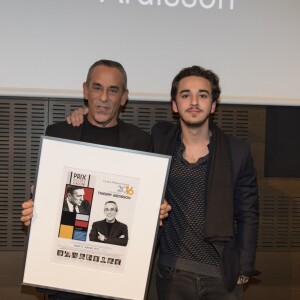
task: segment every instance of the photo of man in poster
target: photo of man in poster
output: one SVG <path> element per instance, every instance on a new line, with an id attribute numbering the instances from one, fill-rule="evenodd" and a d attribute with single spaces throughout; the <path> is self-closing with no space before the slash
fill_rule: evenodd
<path id="1" fill-rule="evenodd" d="M 67 185 L 66 192 L 66 197 L 63 204 L 63 211 L 67 211 L 77 213 L 86 214 L 90 214 L 91 206 L 89 201 L 84 199 L 85 192 L 84 187 L 80 186 Z"/>
<path id="2" fill-rule="evenodd" d="M 118 212 L 118 204 L 114 201 L 107 201 L 104 206 L 105 219 L 100 221 L 94 222 L 91 229 L 89 236 L 90 241 L 117 245 L 122 246 L 126 246 L 128 242 L 128 229 L 127 225 L 116 220 L 116 216 Z"/>

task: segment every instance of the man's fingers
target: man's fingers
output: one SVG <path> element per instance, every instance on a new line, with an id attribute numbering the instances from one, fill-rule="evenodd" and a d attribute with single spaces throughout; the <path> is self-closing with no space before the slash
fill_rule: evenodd
<path id="1" fill-rule="evenodd" d="M 33 207 L 34 203 L 32 199 L 30 199 L 28 200 L 23 202 L 22 205 L 23 210 L 22 211 L 22 215 L 20 219 L 23 223 L 25 226 L 29 226 L 31 222 L 31 220 L 33 216 Z"/>
<path id="2" fill-rule="evenodd" d="M 84 113 L 84 109 L 83 108 L 79 108 L 71 113 L 71 115 L 67 118 L 67 122 L 75 127 L 80 126 L 83 122 L 84 118 L 83 117 Z"/>
<path id="3" fill-rule="evenodd" d="M 33 212 L 33 208 L 31 207 L 32 208 L 23 209 L 22 212 L 22 216 L 32 216 Z"/>
<path id="4" fill-rule="evenodd" d="M 28 222 L 24 222 L 25 227 L 26 226 L 29 226 L 31 222 L 32 221 L 26 221 Z"/>
<path id="5" fill-rule="evenodd" d="M 32 214 L 30 215 L 23 216 L 20 218 L 23 223 L 25 226 L 29 226 L 31 222 L 32 216 Z"/>
<path id="6" fill-rule="evenodd" d="M 171 209 L 171 207 L 165 199 L 164 201 L 161 205 L 160 207 L 161 211 L 169 212 Z"/>
<path id="7" fill-rule="evenodd" d="M 167 217 L 168 217 L 169 214 L 168 213 L 171 209 L 171 207 L 165 199 L 164 202 L 161 204 L 160 209 L 160 218 L 161 220 Z"/>
<path id="8" fill-rule="evenodd" d="M 24 209 L 33 208 L 33 206 L 34 204 L 32 199 L 31 199 L 24 201 L 22 204 L 22 208 Z"/>

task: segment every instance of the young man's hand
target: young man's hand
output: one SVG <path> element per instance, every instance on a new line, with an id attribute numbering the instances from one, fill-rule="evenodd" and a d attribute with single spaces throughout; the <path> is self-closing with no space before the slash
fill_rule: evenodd
<path id="1" fill-rule="evenodd" d="M 165 199 L 163 200 L 165 201 L 161 204 L 160 209 L 160 226 L 162 226 L 162 220 L 168 217 L 169 213 L 169 212 L 171 209 L 171 207 Z"/>
<path id="2" fill-rule="evenodd" d="M 70 116 L 67 117 L 67 123 L 73 126 L 73 127 L 77 127 L 81 125 L 82 124 L 84 119 L 84 115 L 88 114 L 88 107 L 82 107 L 73 111 Z"/>

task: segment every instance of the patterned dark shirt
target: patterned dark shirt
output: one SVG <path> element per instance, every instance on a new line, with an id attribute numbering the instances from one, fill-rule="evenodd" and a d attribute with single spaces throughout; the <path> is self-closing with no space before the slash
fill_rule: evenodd
<path id="1" fill-rule="evenodd" d="M 208 156 L 199 159 L 197 163 L 192 164 L 186 161 L 183 157 L 184 148 L 180 136 L 176 142 L 176 150 L 173 156 L 171 165 L 169 178 L 166 193 L 166 198 L 172 208 L 170 215 L 164 225 L 163 231 L 160 242 L 160 253 L 164 256 L 169 256 L 199 263 L 198 265 L 205 264 L 215 266 L 220 266 L 220 259 L 218 254 L 214 247 L 203 239 L 203 232 L 205 220 L 206 190 L 206 183 L 208 163 Z M 201 269 L 196 272 L 202 274 Z"/>

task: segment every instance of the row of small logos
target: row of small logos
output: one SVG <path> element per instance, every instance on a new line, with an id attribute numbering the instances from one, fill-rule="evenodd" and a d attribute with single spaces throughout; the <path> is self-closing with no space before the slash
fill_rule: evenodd
<path id="1" fill-rule="evenodd" d="M 118 258 L 113 258 L 104 256 L 94 255 L 82 253 L 75 252 L 71 251 L 61 250 L 57 250 L 57 256 L 59 257 L 63 257 L 73 259 L 77 259 L 82 260 L 102 263 L 116 265 L 121 265 L 122 260 Z"/>

